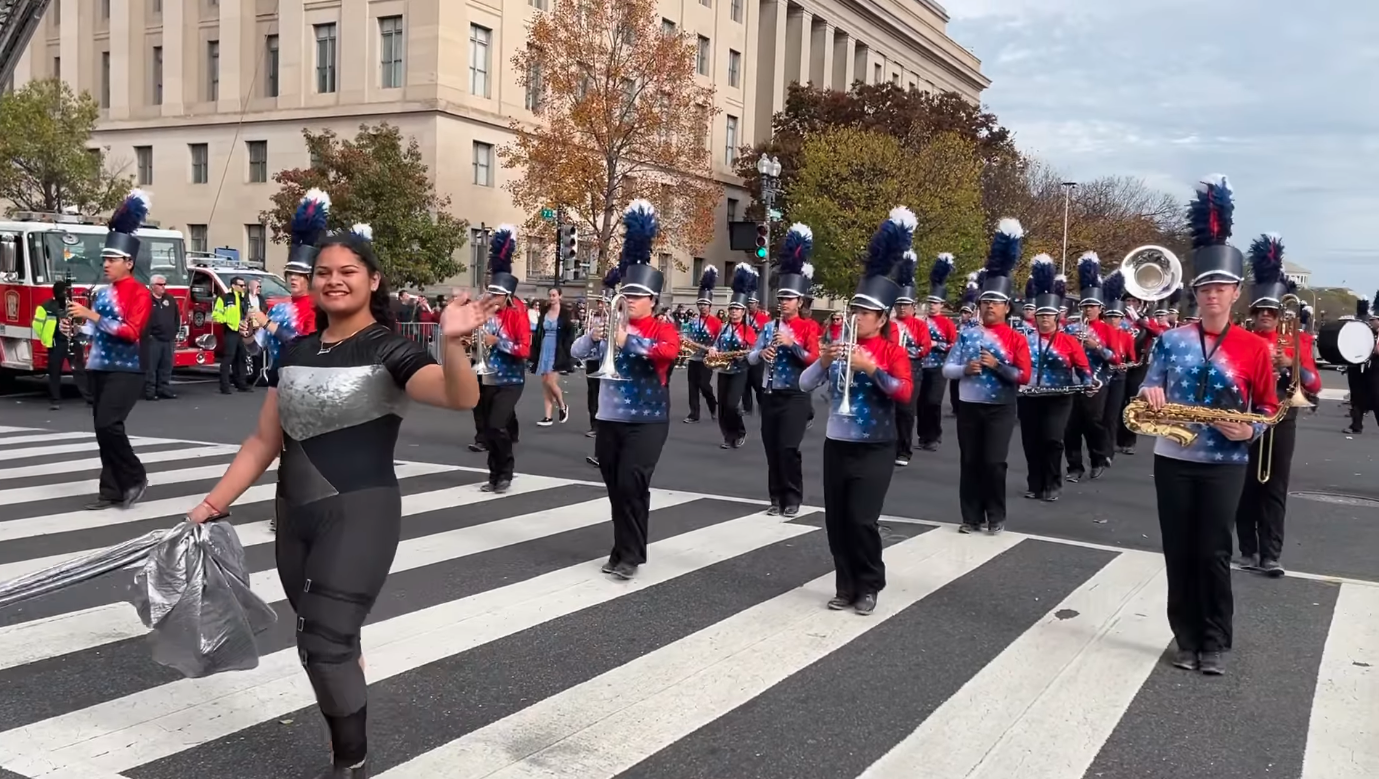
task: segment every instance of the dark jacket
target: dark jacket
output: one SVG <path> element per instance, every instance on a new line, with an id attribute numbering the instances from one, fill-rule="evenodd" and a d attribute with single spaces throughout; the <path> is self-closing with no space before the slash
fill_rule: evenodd
<path id="1" fill-rule="evenodd" d="M 561 372 L 569 372 L 574 370 L 575 364 L 571 356 L 571 349 L 576 337 L 575 330 L 569 308 L 562 305 L 557 320 L 558 329 L 554 362 L 554 370 Z M 536 329 L 533 335 L 531 352 L 529 356 L 530 371 L 535 372 L 540 363 L 541 351 L 545 347 L 546 313 L 542 312 L 539 316 Z"/>
<path id="2" fill-rule="evenodd" d="M 146 329 L 144 333 L 144 339 L 165 342 L 170 342 L 174 340 L 180 328 L 180 315 L 177 302 L 172 296 L 165 294 L 160 298 L 155 298 L 152 303 L 152 308 Z"/>

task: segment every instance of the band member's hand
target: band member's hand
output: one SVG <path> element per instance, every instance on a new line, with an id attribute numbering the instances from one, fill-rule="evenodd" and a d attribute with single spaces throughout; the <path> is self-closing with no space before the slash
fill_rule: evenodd
<path id="1" fill-rule="evenodd" d="M 186 517 L 189 521 L 199 524 L 203 523 L 218 516 L 218 512 L 205 502 L 201 502 L 191 510 L 187 512 Z"/>
<path id="2" fill-rule="evenodd" d="M 1160 387 L 1142 387 L 1139 394 L 1145 400 L 1147 404 L 1152 410 L 1157 411 L 1163 408 L 1166 403 L 1166 398 L 1164 389 Z"/>
<path id="3" fill-rule="evenodd" d="M 870 354 L 861 348 L 855 348 L 852 353 L 850 364 L 854 371 L 869 374 L 876 370 L 877 364 Z"/>
<path id="4" fill-rule="evenodd" d="M 793 347 L 797 342 L 789 330 L 782 328 L 776 331 L 774 341 L 775 345 L 786 348 Z"/>
<path id="5" fill-rule="evenodd" d="M 776 357 L 776 347 L 773 345 L 762 350 L 761 356 L 767 361 L 773 361 Z M 832 354 L 826 350 L 821 355 L 821 357 L 826 356 L 828 360 L 825 364 L 827 365 L 832 359 Z"/>
<path id="6" fill-rule="evenodd" d="M 973 360 L 966 363 L 965 374 L 968 375 L 977 375 L 981 373 L 982 369 L 982 362 L 979 360 Z"/>
<path id="7" fill-rule="evenodd" d="M 982 366 L 988 368 L 996 368 L 1000 363 L 993 353 L 992 353 L 984 349 L 981 352 L 981 356 L 979 361 Z"/>
<path id="8" fill-rule="evenodd" d="M 1252 438 L 1254 434 L 1254 429 L 1252 425 L 1242 422 L 1218 422 L 1211 425 L 1229 440 L 1239 442 L 1246 441 Z"/>
<path id="9" fill-rule="evenodd" d="M 254 311 L 249 318 L 254 327 L 259 328 L 265 327 L 268 323 L 268 317 L 263 313 L 259 311 Z"/>
<path id="10" fill-rule="evenodd" d="M 495 334 L 488 332 L 484 332 L 481 337 L 485 345 L 489 347 L 493 346 L 498 342 L 498 338 Z"/>
<path id="11" fill-rule="evenodd" d="M 618 329 L 614 337 L 614 344 L 616 348 L 621 349 L 625 346 L 628 335 L 627 327 L 623 326 Z"/>
<path id="12" fill-rule="evenodd" d="M 1280 351 L 1275 353 L 1274 358 L 1274 363 L 1276 367 L 1283 368 L 1291 368 L 1294 362 L 1292 357 Z"/>
<path id="13" fill-rule="evenodd" d="M 1095 335 L 1089 334 L 1083 339 L 1083 343 L 1086 348 L 1094 350 L 1098 350 L 1102 348 L 1101 342 L 1099 340 Z"/>
<path id="14" fill-rule="evenodd" d="M 710 358 L 718 356 L 718 350 L 712 346 L 707 349 L 706 356 Z"/>
<path id="15" fill-rule="evenodd" d="M 68 314 L 70 317 L 86 319 L 93 322 L 98 321 L 100 317 L 92 310 L 74 301 L 70 301 L 68 305 Z"/>

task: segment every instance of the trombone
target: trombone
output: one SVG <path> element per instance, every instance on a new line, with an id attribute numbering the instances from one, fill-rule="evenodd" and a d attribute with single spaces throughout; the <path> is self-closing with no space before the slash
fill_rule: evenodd
<path id="1" fill-rule="evenodd" d="M 628 303 L 624 294 L 616 294 L 608 303 L 608 314 L 604 320 L 603 335 L 602 339 L 605 343 L 604 353 L 597 371 L 589 376 L 589 378 L 611 381 L 627 381 L 626 377 L 617 370 L 615 346 L 610 339 L 615 338 L 617 333 L 628 325 L 629 320 Z"/>
<path id="2" fill-rule="evenodd" d="M 839 375 L 839 391 L 842 396 L 838 407 L 835 413 L 841 416 L 849 417 L 856 416 L 851 401 L 851 390 L 854 379 L 854 373 L 851 362 L 852 357 L 857 341 L 857 314 L 849 314 L 845 320 L 840 336 L 840 341 L 844 351 L 840 358 L 843 362 Z"/>
<path id="3" fill-rule="evenodd" d="M 1280 302 L 1279 319 L 1276 343 L 1276 353 L 1283 352 L 1283 342 L 1285 338 L 1291 338 L 1294 364 L 1290 370 L 1290 379 L 1285 397 L 1280 402 L 1290 408 L 1306 408 L 1316 406 L 1306 396 L 1301 387 L 1301 367 L 1300 363 L 1301 331 L 1296 314 L 1300 313 L 1301 303 L 1300 298 L 1294 294 L 1285 294 Z M 1257 480 L 1262 484 L 1268 482 L 1272 475 L 1272 461 L 1274 445 L 1274 429 L 1272 425 L 1265 433 L 1260 443 L 1261 448 L 1257 471 Z M 1289 305 L 1296 307 L 1290 312 Z"/>

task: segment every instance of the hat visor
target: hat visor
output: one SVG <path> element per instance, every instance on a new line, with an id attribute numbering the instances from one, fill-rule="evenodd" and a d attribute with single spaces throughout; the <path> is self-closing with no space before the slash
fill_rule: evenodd
<path id="1" fill-rule="evenodd" d="M 492 284 L 487 287 L 488 293 L 495 295 L 501 295 L 505 296 L 512 293 L 504 287 L 497 285 L 492 285 Z"/>
<path id="2" fill-rule="evenodd" d="M 1011 300 L 1009 296 L 999 291 L 987 291 L 980 294 L 977 302 L 1003 302 L 1007 303 Z"/>
<path id="3" fill-rule="evenodd" d="M 1250 304 L 1250 309 L 1277 309 L 1281 308 L 1281 304 L 1279 300 L 1271 297 L 1261 297 Z"/>
<path id="4" fill-rule="evenodd" d="M 1058 315 L 1061 311 L 1055 307 L 1047 306 L 1042 307 L 1035 307 L 1035 315 Z"/>
<path id="5" fill-rule="evenodd" d="M 903 304 L 907 304 L 912 305 L 916 303 L 915 299 L 908 297 L 899 297 L 894 301 L 898 305 Z"/>
<path id="6" fill-rule="evenodd" d="M 876 299 L 868 295 L 858 294 L 851 299 L 849 306 L 859 308 L 878 311 L 884 311 L 888 308 Z"/>
<path id="7" fill-rule="evenodd" d="M 620 293 L 629 297 L 651 297 L 657 294 L 649 288 L 639 284 L 630 283 L 622 286 Z"/>
<path id="8" fill-rule="evenodd" d="M 781 289 L 776 294 L 777 299 L 790 299 L 803 297 L 800 293 L 795 290 L 789 289 Z M 755 298 L 751 299 L 755 301 Z"/>
<path id="9" fill-rule="evenodd" d="M 121 258 L 128 259 L 132 256 L 121 250 L 108 247 L 102 249 L 101 254 L 101 258 Z"/>
<path id="10" fill-rule="evenodd" d="M 1226 271 L 1218 270 L 1212 270 L 1201 274 L 1194 278 L 1190 285 L 1194 288 L 1210 284 L 1238 284 L 1243 281 L 1242 277 Z"/>
<path id="11" fill-rule="evenodd" d="M 714 301 L 710 298 L 705 298 L 701 297 L 696 299 L 696 304 L 712 305 Z"/>
<path id="12" fill-rule="evenodd" d="M 733 308 L 746 310 L 746 305 L 742 303 L 734 301 L 728 304 L 728 308 L 733 309 Z"/>

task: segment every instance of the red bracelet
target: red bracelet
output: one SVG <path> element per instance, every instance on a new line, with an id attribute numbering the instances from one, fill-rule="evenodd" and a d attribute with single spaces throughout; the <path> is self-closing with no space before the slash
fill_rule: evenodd
<path id="1" fill-rule="evenodd" d="M 220 515 L 225 513 L 219 509 L 207 500 L 203 499 L 202 503 L 209 508 L 211 508 L 215 515 Z"/>

